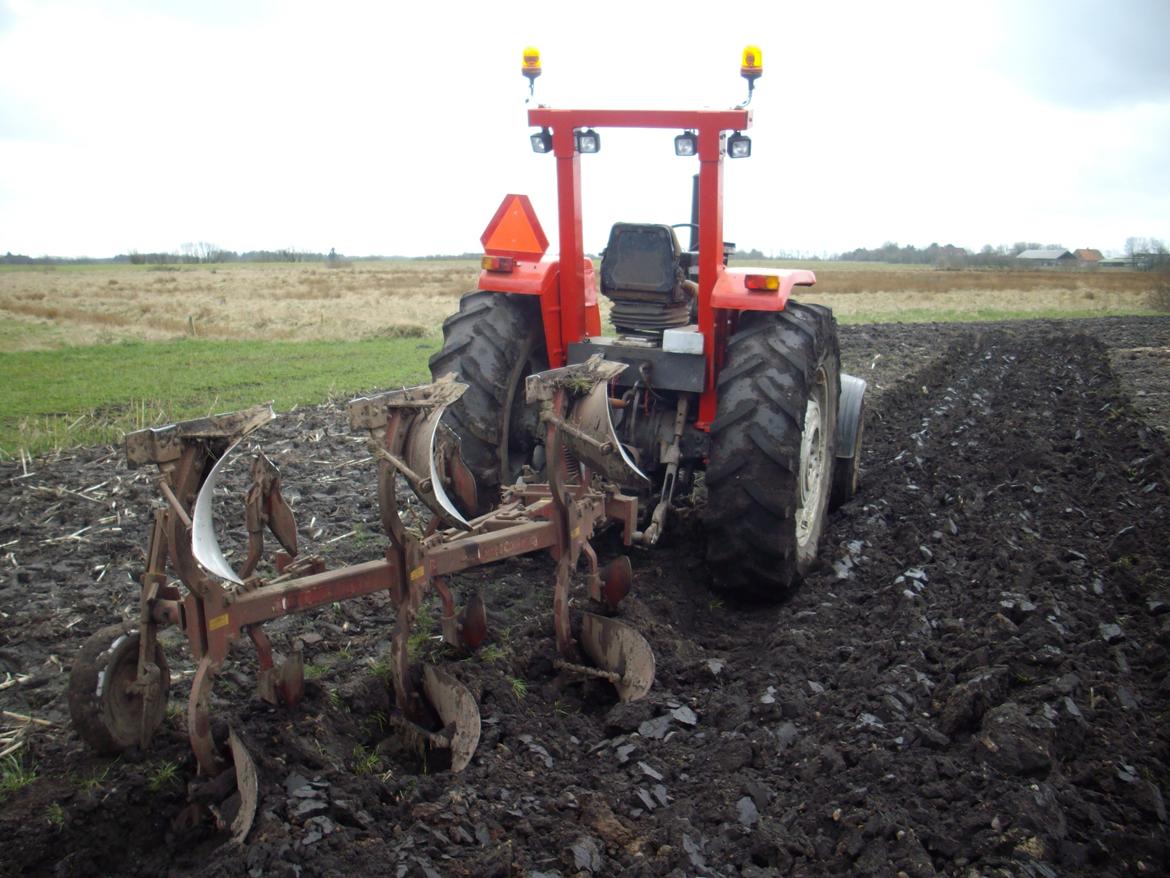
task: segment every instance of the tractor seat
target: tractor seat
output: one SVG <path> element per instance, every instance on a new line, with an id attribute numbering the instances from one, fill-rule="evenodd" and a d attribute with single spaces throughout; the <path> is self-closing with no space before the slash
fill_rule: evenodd
<path id="1" fill-rule="evenodd" d="M 666 225 L 618 223 L 613 226 L 601 263 L 601 292 L 614 303 L 611 315 L 612 322 L 619 332 L 661 335 L 664 329 L 687 325 L 689 321 L 689 304 L 694 295 L 694 285 L 686 282 L 680 262 L 681 250 L 673 229 Z"/>

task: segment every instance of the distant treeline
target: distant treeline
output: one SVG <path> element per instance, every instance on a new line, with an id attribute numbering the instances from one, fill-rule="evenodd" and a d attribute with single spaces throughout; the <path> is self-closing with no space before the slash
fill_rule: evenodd
<path id="1" fill-rule="evenodd" d="M 1043 245 L 1033 242 L 1017 242 L 1011 245 L 985 245 L 978 253 L 951 244 L 943 245 L 932 243 L 923 249 L 910 245 L 902 246 L 888 241 L 882 247 L 871 249 L 860 248 L 838 255 L 836 259 L 844 261 L 871 261 L 901 264 L 925 264 L 945 268 L 978 267 L 1015 267 L 1019 264 L 1015 258 L 1025 250 L 1038 249 L 1048 249 L 1065 250 L 1061 245 Z"/>
<path id="2" fill-rule="evenodd" d="M 480 259 L 481 253 L 467 253 L 452 255 L 432 255 L 420 257 L 378 256 L 343 256 L 331 250 L 328 254 L 324 253 L 289 249 L 248 251 L 241 253 L 226 250 L 197 247 L 185 252 L 142 252 L 134 251 L 105 258 L 79 257 L 75 258 L 46 256 L 34 257 L 9 252 L 0 257 L 0 265 L 50 266 L 114 264 L 151 265 L 214 264 L 270 262 L 309 263 L 314 262 L 335 263 L 389 259 L 410 259 L 424 261 L 460 259 Z"/>

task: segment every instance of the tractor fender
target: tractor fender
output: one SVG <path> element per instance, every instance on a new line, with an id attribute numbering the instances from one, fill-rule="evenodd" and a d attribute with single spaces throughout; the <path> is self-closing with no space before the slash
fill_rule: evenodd
<path id="1" fill-rule="evenodd" d="M 531 295 L 541 295 L 555 286 L 559 265 L 556 261 L 532 261 L 517 259 L 511 271 L 495 271 L 481 270 L 476 288 L 483 291 Z"/>
<path id="2" fill-rule="evenodd" d="M 855 456 L 862 423 L 864 404 L 864 395 L 868 384 L 865 380 L 841 372 L 837 424 L 837 458 L 851 459 Z"/>
<path id="3" fill-rule="evenodd" d="M 712 308 L 739 311 L 757 311 L 774 312 L 784 310 L 794 286 L 813 286 L 816 282 L 815 274 L 811 270 L 741 267 L 723 269 L 718 275 L 712 293 L 711 302 Z M 746 285 L 748 275 L 776 277 L 779 281 L 778 289 L 765 291 L 749 290 Z"/>
<path id="4" fill-rule="evenodd" d="M 518 259 L 509 273 L 481 270 L 476 289 L 485 292 L 539 296 L 541 303 L 541 315 L 550 367 L 559 367 L 565 365 L 568 344 L 579 342 L 583 339 L 562 339 L 560 327 L 561 304 L 559 279 L 560 267 L 558 260 L 535 261 Z M 586 329 L 587 335 L 596 336 L 602 334 L 593 261 L 586 257 L 583 262 Z"/>

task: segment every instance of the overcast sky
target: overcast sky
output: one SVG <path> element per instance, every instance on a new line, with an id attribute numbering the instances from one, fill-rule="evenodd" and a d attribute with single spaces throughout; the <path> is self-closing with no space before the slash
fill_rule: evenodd
<path id="1" fill-rule="evenodd" d="M 727 107 L 743 99 L 738 54 L 749 41 L 764 48 L 765 71 L 754 96 L 753 158 L 726 163 L 725 236 L 745 247 L 819 255 L 883 244 L 951 243 L 971 248 L 1020 240 L 1121 251 L 1128 236 L 1170 238 L 1170 0 L 902 2 L 544 2 L 254 2 L 250 0 L 0 0 L 0 252 L 75 256 L 178 249 L 183 242 L 206 241 L 237 251 L 287 247 L 350 254 L 418 255 L 479 250 L 479 234 L 506 192 L 529 193 L 551 241 L 556 239 L 554 159 L 530 152 L 519 54 L 527 43 L 541 48 L 544 65 L 536 100 L 556 107 Z M 613 221 L 681 222 L 689 219 L 689 179 L 698 161 L 673 156 L 672 132 L 603 131 L 601 153 L 582 158 L 586 249 L 599 250 Z"/>

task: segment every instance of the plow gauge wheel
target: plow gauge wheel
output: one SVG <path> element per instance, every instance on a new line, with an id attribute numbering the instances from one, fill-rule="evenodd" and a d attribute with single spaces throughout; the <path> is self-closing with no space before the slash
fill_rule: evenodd
<path id="1" fill-rule="evenodd" d="M 159 697 L 148 701 L 135 685 L 138 681 L 139 632 L 120 624 L 100 629 L 85 642 L 70 673 L 68 700 L 72 722 L 80 737 L 101 754 L 116 754 L 139 745 L 143 710 L 150 710 L 146 719 L 152 729 L 158 729 L 165 717 L 170 678 L 162 646 L 156 643 L 153 662 L 158 669 Z"/>

